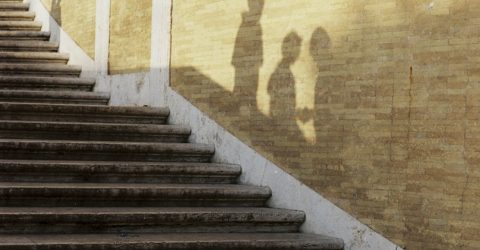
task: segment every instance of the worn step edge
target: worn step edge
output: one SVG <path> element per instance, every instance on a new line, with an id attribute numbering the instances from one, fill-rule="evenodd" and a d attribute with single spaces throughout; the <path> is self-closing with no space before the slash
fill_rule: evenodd
<path id="1" fill-rule="evenodd" d="M 100 123 L 83 123 L 61 122 L 55 122 L 17 121 L 0 120 L 0 138 L 7 139 L 32 139 L 83 140 L 94 140 L 99 138 L 103 141 L 124 141 L 147 142 L 187 142 L 192 130 L 188 126 L 174 125 L 160 125 L 138 124 L 122 124 Z"/>
<path id="2" fill-rule="evenodd" d="M 301 211 L 281 209 L 250 207 L 129 207 L 122 208 L 116 207 L 58 207 L 0 207 L 0 233 L 40 233 L 121 233 L 147 233 L 226 232 L 298 232 L 299 227 L 305 220 L 305 213 Z"/>
<path id="3" fill-rule="evenodd" d="M 0 250 L 52 250 L 65 249 L 88 250 L 98 249 L 109 250 L 134 250 L 155 249 L 176 250 L 185 249 L 208 250 L 214 249 L 219 250 L 264 250 L 268 249 L 287 250 L 342 250 L 344 247 L 343 240 L 323 235 L 282 233 L 278 234 L 271 233 L 267 234 L 258 233 L 254 234 L 222 233 L 204 233 L 202 234 L 126 234 L 110 235 L 106 234 L 96 235 L 89 234 L 75 235 L 0 235 Z"/>
<path id="4" fill-rule="evenodd" d="M 39 77 L 23 75 L 0 76 L 0 88 L 7 89 L 22 89 L 27 90 L 31 89 L 66 90 L 92 90 L 95 84 L 96 80 L 87 78 L 73 78 L 69 77 L 65 78 L 61 77 Z"/>
<path id="5" fill-rule="evenodd" d="M 59 45 L 59 44 L 54 42 L 40 41 L 31 41 L 27 40 L 23 41 L 23 40 L 18 41 L 0 40 L 0 50 L 3 51 L 49 51 L 51 52 L 58 51 Z"/>
<path id="6" fill-rule="evenodd" d="M 40 31 L 42 27 L 42 23 L 34 21 L 4 21 L 0 20 L 0 29 L 5 30 L 25 30 Z M 1 2 L 0 4 L 0 10 L 1 8 Z"/>
<path id="7" fill-rule="evenodd" d="M 48 41 L 50 38 L 50 34 L 52 33 L 45 31 L 0 31 L 0 40 L 31 40 L 44 41 Z"/>
<path id="8" fill-rule="evenodd" d="M 159 124 L 164 123 L 169 115 L 169 108 L 138 107 L 111 106 L 97 105 L 79 105 L 57 104 L 25 103 L 0 102 L 0 119 L 5 120 L 24 120 L 47 121 L 66 121 L 95 122 L 118 123 L 143 124 Z"/>
<path id="9" fill-rule="evenodd" d="M 82 104 L 82 103 L 89 104 L 95 104 L 104 105 L 108 104 L 110 97 L 109 93 L 103 92 L 70 91 L 53 91 L 31 90 L 4 90 L 0 89 L 0 101 L 17 102 L 53 103 Z"/>
<path id="10" fill-rule="evenodd" d="M 240 165 L 211 163 L 155 163 L 133 162 L 66 162 L 44 161 L 6 161 L 4 160 L 0 162 L 0 181 L 17 182 L 88 182 L 111 183 L 204 183 L 218 183 L 233 184 L 240 175 L 242 171 Z"/>
<path id="11" fill-rule="evenodd" d="M 29 5 L 28 3 L 14 2 L 0 2 L 0 10 L 27 10 L 29 9 Z"/>
<path id="12" fill-rule="evenodd" d="M 35 159 L 42 160 L 91 160 L 110 161 L 114 160 L 125 161 L 177 162 L 181 161 L 190 162 L 209 162 L 214 153 L 214 146 L 205 144 L 181 143 L 151 143 L 129 142 L 95 141 L 70 141 L 38 140 L 0 139 L 0 159 L 20 159 L 31 160 Z"/>
<path id="13" fill-rule="evenodd" d="M 13 63 L 20 63 L 24 64 L 29 63 L 29 64 L 36 63 L 62 63 L 64 64 L 68 62 L 69 58 L 69 54 L 54 52 L 6 52 L 0 51 L 0 63 L 10 62 Z"/>
<path id="14" fill-rule="evenodd" d="M 33 21 L 35 17 L 35 13 L 34 12 L 26 11 L 0 11 L 0 20 L 18 20 Z"/>
<path id="15" fill-rule="evenodd" d="M 65 65 L 48 63 L 38 64 L 30 64 L 8 63 L 0 63 L 0 75 L 34 75 L 39 74 L 43 76 L 50 76 L 57 75 L 70 77 L 71 76 L 79 76 L 82 70 L 82 66 L 70 65 Z"/>
<path id="16" fill-rule="evenodd" d="M 98 207 L 134 207 L 157 206 L 167 207 L 186 206 L 226 206 L 253 207 L 264 206 L 266 202 L 271 196 L 271 190 L 267 187 L 233 184 L 172 184 L 104 183 L 45 183 L 23 182 L 2 182 L 0 186 L 0 206 L 44 207 L 59 206 L 64 207 L 68 206 L 83 207 L 93 206 Z"/>

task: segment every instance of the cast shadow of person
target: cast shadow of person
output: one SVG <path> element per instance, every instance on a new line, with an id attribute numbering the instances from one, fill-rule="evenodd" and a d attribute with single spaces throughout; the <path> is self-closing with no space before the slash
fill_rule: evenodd
<path id="1" fill-rule="evenodd" d="M 267 88 L 268 93 L 270 97 L 270 115 L 273 124 L 278 129 L 284 130 L 283 134 L 287 133 L 289 140 L 297 140 L 303 136 L 296 122 L 296 82 L 295 77 L 291 69 L 291 67 L 297 60 L 300 54 L 302 41 L 301 37 L 295 32 L 290 32 L 284 39 L 281 47 L 282 57 L 275 70 L 270 77 Z"/>
<path id="2" fill-rule="evenodd" d="M 249 9 L 247 12 L 242 13 L 242 21 L 237 33 L 232 59 L 231 63 L 235 69 L 234 87 L 233 96 L 236 103 L 233 108 L 238 110 L 245 109 L 256 109 L 257 105 L 256 96 L 259 83 L 259 72 L 263 62 L 263 51 L 262 28 L 260 22 L 264 5 L 264 0 L 247 0 Z"/>
<path id="3" fill-rule="evenodd" d="M 324 132 L 339 129 L 338 118 L 333 115 L 329 107 L 339 101 L 338 93 L 341 93 L 342 89 L 337 89 L 341 86 L 340 79 L 325 73 L 327 73 L 331 70 L 329 61 L 333 60 L 330 52 L 331 44 L 331 40 L 327 32 L 323 28 L 319 27 L 313 31 L 310 41 L 310 47 L 309 49 L 310 55 L 315 63 L 317 76 L 316 78 L 314 92 L 315 96 L 314 101 L 314 109 L 309 111 L 304 112 L 303 119 L 307 117 L 313 118 L 316 134 L 316 144 L 319 145 L 323 143 L 327 140 L 331 140 L 331 138 L 325 140 Z M 333 147 L 329 147 L 331 151 L 334 150 L 338 153 L 341 148 Z M 329 145 L 336 145 L 333 142 Z"/>
<path id="4" fill-rule="evenodd" d="M 62 9 L 61 4 L 62 0 L 52 0 L 51 5 L 51 16 L 52 16 L 54 20 L 58 25 L 55 24 L 51 18 L 49 27 L 51 34 L 50 40 L 54 42 L 59 42 L 60 40 L 60 27 L 62 24 Z"/>

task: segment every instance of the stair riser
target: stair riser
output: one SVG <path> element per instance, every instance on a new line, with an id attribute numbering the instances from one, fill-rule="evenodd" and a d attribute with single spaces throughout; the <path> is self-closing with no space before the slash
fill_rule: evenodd
<path id="1" fill-rule="evenodd" d="M 0 96 L 0 102 L 13 102 L 34 103 L 45 103 L 66 104 L 76 104 L 97 105 L 106 105 L 109 103 L 109 99 L 97 100 L 82 99 L 74 98 L 67 99 L 61 98 L 54 99 L 52 98 L 32 98 L 34 97 L 28 98 L 6 97 Z"/>
<path id="2" fill-rule="evenodd" d="M 139 124 L 166 124 L 166 117 L 155 116 L 153 117 L 123 117 L 119 115 L 117 116 L 97 115 L 93 113 L 91 114 L 80 114 L 52 113 L 43 113 L 39 112 L 35 113 L 19 112 L 11 112 L 0 110 L 0 120 L 8 120 L 31 121 L 48 121 L 71 122 L 88 122 L 111 123 L 116 123 Z"/>
<path id="3" fill-rule="evenodd" d="M 29 76 L 35 76 L 54 77 L 79 77 L 81 73 L 80 71 L 69 72 L 55 71 L 28 71 L 18 70 L 0 69 L 1 75 L 6 76 L 18 75 Z"/>
<path id="4" fill-rule="evenodd" d="M 31 26 L 8 26 L 0 25 L 0 30 L 7 31 L 41 31 L 41 27 Z"/>
<path id="5" fill-rule="evenodd" d="M 239 219 L 226 216 L 211 218 L 209 214 L 193 218 L 177 218 L 173 216 L 161 217 L 146 215 L 137 216 L 133 215 L 111 216 L 96 215 L 94 216 L 72 216 L 66 217 L 58 215 L 49 215 L 48 218 L 39 218 L 35 215 L 26 217 L 18 216 L 7 218 L 0 218 L 0 233 L 7 233 L 9 234 L 22 233 L 35 234 L 33 233 L 52 234 L 56 233 L 65 234 L 100 233 L 211 233 L 283 233 L 298 232 L 301 222 L 266 222 L 249 220 L 246 216 Z"/>
<path id="6" fill-rule="evenodd" d="M 0 44 L 0 51 L 7 52 L 58 52 L 58 47 L 36 47 L 16 46 L 1 46 Z"/>
<path id="7" fill-rule="evenodd" d="M 170 225 L 162 226 L 152 226 L 150 223 L 120 226 L 114 225 L 109 226 L 85 221 L 77 224 L 73 223 L 64 224 L 51 222 L 51 224 L 44 223 L 34 224 L 27 223 L 23 225 L 15 222 L 8 224 L 3 222 L 0 228 L 0 233 L 9 234 L 19 233 L 24 234 L 46 233 L 53 234 L 85 234 L 94 232 L 97 233 L 289 233 L 298 232 L 299 225 L 292 226 L 251 224 L 243 223 L 243 225 L 234 226 L 231 222 L 225 223 L 226 225 L 214 225 L 208 226 L 204 224 L 196 226 L 177 226 L 177 222 Z"/>
<path id="8" fill-rule="evenodd" d="M 103 183 L 153 183 L 157 184 L 164 183 L 176 184 L 180 183 L 201 184 L 213 183 L 224 184 L 234 184 L 241 173 L 241 167 L 234 165 L 210 164 L 158 164 L 132 163 L 134 164 L 117 163 L 107 164 L 103 165 L 99 163 L 67 163 L 63 164 L 53 163 L 41 163 L 37 162 L 25 163 L 4 162 L 0 164 L 0 181 L 9 182 L 43 182 L 56 183 L 54 182 L 67 183 L 71 182 L 78 183 L 82 182 Z"/>
<path id="9" fill-rule="evenodd" d="M 0 148 L 0 155 L 1 159 L 35 160 L 57 160 L 80 161 L 134 161 L 157 162 L 201 162 L 205 163 L 211 161 L 211 155 L 195 154 L 178 154 L 166 152 L 161 154 L 157 153 L 137 153 L 133 151 L 127 152 L 93 152 L 56 150 L 47 151 L 47 150 L 5 150 Z"/>
<path id="10" fill-rule="evenodd" d="M 19 6 L 0 6 L 0 11 L 28 11 L 29 9 L 29 7 Z M 0 3 L 1 5 L 1 1 Z"/>
<path id="11" fill-rule="evenodd" d="M 46 197 L 38 198 L 38 196 L 33 196 L 29 197 L 8 197 L 8 201 L 4 196 L 0 201 L 0 206 L 9 207 L 48 207 L 52 206 L 69 207 L 141 207 L 213 207 L 260 207 L 265 206 L 266 200 L 245 199 L 233 200 L 224 200 L 213 198 L 193 198 L 190 200 L 179 197 L 180 200 L 169 200 L 166 198 L 156 197 L 156 200 L 134 200 L 139 198 L 127 196 L 123 199 L 114 200 L 109 197 L 95 199 L 92 197 L 85 198 L 81 197 L 77 198 L 73 197 L 58 197 L 48 198 Z M 73 196 L 77 194 L 69 194 Z"/>
<path id="12" fill-rule="evenodd" d="M 46 63 L 51 64 L 66 64 L 68 63 L 68 59 L 57 59 L 51 58 L 53 59 L 47 58 L 10 58 L 0 57 L 0 63 L 13 63 L 38 64 Z"/>
<path id="13" fill-rule="evenodd" d="M 69 91 L 73 90 L 84 91 L 92 91 L 93 89 L 93 85 L 85 85 L 63 84 L 54 84 L 32 83 L 1 83 L 0 81 L 0 89 L 6 90 L 10 90 L 14 89 L 19 90 L 29 90 L 38 91 L 42 90 L 49 91 Z"/>
<path id="14" fill-rule="evenodd" d="M 32 21 L 36 18 L 33 16 L 0 16 L 0 21 Z"/>
<path id="15" fill-rule="evenodd" d="M 13 130 L 9 128 L 8 130 L 2 128 L 2 124 L 0 124 L 0 139 L 33 139 L 56 140 L 70 140 L 113 141 L 146 142 L 184 143 L 188 142 L 189 135 L 165 134 L 143 134 L 139 133 L 135 134 L 118 132 L 119 133 L 110 133 L 107 131 L 103 131 L 95 132 L 94 130 L 90 131 L 66 130 L 61 131 L 55 130 L 21 130 L 19 129 Z"/>
<path id="16" fill-rule="evenodd" d="M 0 36 L 0 41 L 10 41 L 14 40 L 23 41 L 48 41 L 50 40 L 50 36 Z"/>
<path id="17" fill-rule="evenodd" d="M 156 249 L 169 250 L 187 250 L 191 249 L 200 250 L 269 250 L 335 250 L 344 249 L 332 244 L 330 247 L 325 245 L 305 243 L 307 244 L 295 244 L 282 242 L 268 243 L 260 241 L 251 241 L 227 242 L 220 240 L 217 242 L 195 242 L 173 243 L 135 243 L 93 244 L 71 244 L 67 245 L 63 244 L 44 244 L 35 246 L 29 245 L 22 245 L 0 246 L 0 250 L 100 250 L 152 250 Z"/>
<path id="18" fill-rule="evenodd" d="M 79 174 L 59 173 L 51 172 L 52 174 L 47 173 L 34 174 L 26 172 L 16 172 L 13 170 L 6 172 L 0 172 L 0 181 L 5 182 L 23 182 L 68 183 L 79 183 L 83 182 L 100 183 L 140 183 L 163 184 L 176 184 L 180 183 L 185 184 L 232 184 L 236 183 L 237 176 L 228 176 L 214 175 L 210 176 L 204 175 L 162 175 L 140 174 L 131 173 L 129 174 L 85 174 L 83 175 Z"/>

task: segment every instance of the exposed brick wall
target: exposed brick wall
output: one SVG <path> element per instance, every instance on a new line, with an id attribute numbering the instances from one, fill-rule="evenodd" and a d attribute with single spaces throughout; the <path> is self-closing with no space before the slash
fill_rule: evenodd
<path id="1" fill-rule="evenodd" d="M 257 0 L 249 8 L 246 0 L 198 0 L 194 1 L 174 1 L 172 35 L 172 87 L 245 142 L 348 212 L 407 249 L 479 249 L 480 245 L 480 77 L 480 2 L 473 0 L 385 0 L 381 1 L 333 0 L 320 1 L 302 0 L 282 0 L 266 1 L 263 11 Z"/>
<path id="2" fill-rule="evenodd" d="M 128 73 L 149 70 L 150 64 L 151 32 L 151 24 L 152 0 L 111 0 L 110 30 L 109 68 L 110 74 Z"/>
<path id="3" fill-rule="evenodd" d="M 96 4 L 96 0 L 41 0 L 55 19 L 62 27 L 92 59 L 95 55 L 95 24 Z"/>

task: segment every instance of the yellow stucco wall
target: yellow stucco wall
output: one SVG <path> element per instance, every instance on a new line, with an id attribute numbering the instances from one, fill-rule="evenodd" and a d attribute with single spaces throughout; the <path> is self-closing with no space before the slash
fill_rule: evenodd
<path id="1" fill-rule="evenodd" d="M 95 55 L 95 26 L 96 4 L 96 0 L 41 0 L 55 19 L 62 27 L 79 45 L 92 59 Z"/>
<path id="2" fill-rule="evenodd" d="M 385 0 L 381 1 L 333 0 L 267 0 L 263 5 L 261 0 L 198 0 L 173 2 L 172 51 L 172 87 L 234 134 L 290 173 L 377 231 L 408 249 L 470 249 L 477 249 L 480 244 L 480 112 L 480 21 L 480 2 L 473 0 Z"/>
<path id="3" fill-rule="evenodd" d="M 109 68 L 110 74 L 130 73 L 149 70 L 150 64 L 151 32 L 151 24 L 152 0 L 113 0 L 111 3 L 110 28 Z"/>

